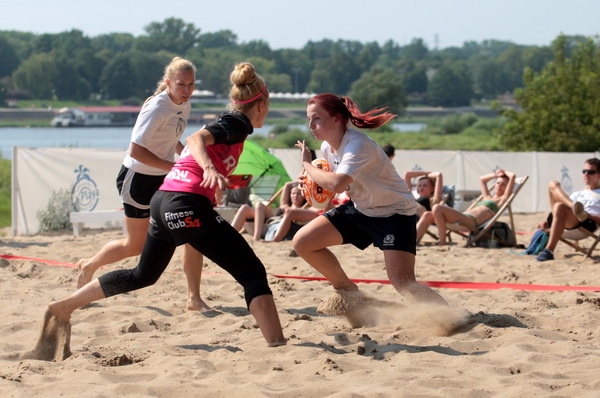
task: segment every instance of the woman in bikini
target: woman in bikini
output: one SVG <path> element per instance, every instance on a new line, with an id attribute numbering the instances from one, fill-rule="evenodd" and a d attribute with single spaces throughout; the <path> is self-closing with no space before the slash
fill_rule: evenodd
<path id="1" fill-rule="evenodd" d="M 437 226 L 439 234 L 439 240 L 438 245 L 446 245 L 447 232 L 446 227 L 446 223 L 458 223 L 474 230 L 493 217 L 512 194 L 515 182 L 515 174 L 498 168 L 494 173 L 487 174 L 480 177 L 480 181 L 483 198 L 476 206 L 464 212 L 461 212 L 451 207 L 437 204 L 432 206 L 433 221 Z M 494 186 L 494 194 L 492 195 L 489 190 L 487 185 L 492 179 L 496 179 Z M 418 241 L 426 231 L 429 224 L 420 231 L 421 235 L 417 234 Z"/>

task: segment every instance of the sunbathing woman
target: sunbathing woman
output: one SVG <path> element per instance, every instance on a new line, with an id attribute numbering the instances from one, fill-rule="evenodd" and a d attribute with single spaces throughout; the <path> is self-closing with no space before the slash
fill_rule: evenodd
<path id="1" fill-rule="evenodd" d="M 446 224 L 451 223 L 457 223 L 465 226 L 471 229 L 476 229 L 481 225 L 492 218 L 498 211 L 501 206 L 508 200 L 513 191 L 515 180 L 515 174 L 498 168 L 494 173 L 487 174 L 480 177 L 480 181 L 483 198 L 476 206 L 462 213 L 454 208 L 445 205 L 433 204 L 432 211 L 434 222 L 437 226 L 439 235 L 439 240 L 438 245 L 447 245 L 447 231 Z M 431 223 L 424 223 L 424 229 L 417 232 L 417 241 L 421 238 Z M 494 194 L 492 195 L 487 186 L 492 179 L 496 179 L 494 187 Z"/>
<path id="2" fill-rule="evenodd" d="M 404 177 L 408 187 L 412 192 L 412 187 L 411 183 L 414 178 L 417 178 L 417 184 L 416 191 L 419 196 L 417 199 L 417 213 L 418 217 L 417 226 L 417 236 L 423 236 L 427 229 L 433 222 L 432 205 L 442 203 L 443 185 L 443 177 L 441 172 L 433 172 L 418 170 L 412 170 L 405 172 Z"/>

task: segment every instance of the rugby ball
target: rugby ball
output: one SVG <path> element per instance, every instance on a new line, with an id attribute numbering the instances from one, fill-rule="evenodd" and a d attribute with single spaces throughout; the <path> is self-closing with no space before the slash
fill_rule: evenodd
<path id="1" fill-rule="evenodd" d="M 320 209 L 326 208 L 335 195 L 335 193 L 324 188 L 314 182 L 308 174 L 304 170 L 303 174 L 304 178 L 302 190 L 303 196 L 312 207 Z M 328 162 L 322 158 L 317 158 L 311 162 L 313 166 L 328 172 L 332 171 Z"/>

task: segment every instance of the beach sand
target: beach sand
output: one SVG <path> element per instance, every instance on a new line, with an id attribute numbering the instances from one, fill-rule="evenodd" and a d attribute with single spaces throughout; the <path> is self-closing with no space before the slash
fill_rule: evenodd
<path id="1" fill-rule="evenodd" d="M 291 242 L 250 243 L 266 266 L 287 342 L 285 346 L 269 348 L 244 304 L 242 289 L 213 262 L 205 261 L 201 295 L 213 310 L 193 313 L 185 308 L 186 289 L 179 248 L 162 278 L 149 288 L 102 300 L 75 312 L 71 318 L 70 356 L 61 361 L 23 359 L 24 355 L 34 349 L 49 301 L 65 297 L 76 289 L 75 261 L 93 254 L 105 243 L 121 236 L 120 231 L 87 230 L 77 239 L 69 231 L 25 237 L 5 235 L 0 238 L 0 326 L 0 393 L 1 397 L 70 396 L 103 397 L 234 397 L 379 397 L 412 396 L 519 397 L 524 396 L 597 397 L 600 391 L 600 293 L 589 291 L 534 290 L 537 285 L 590 287 L 600 285 L 598 274 L 600 251 L 590 260 L 559 242 L 555 261 L 540 263 L 507 249 L 464 248 L 464 241 L 455 237 L 453 246 L 418 246 L 416 273 L 419 281 L 461 282 L 467 285 L 434 287 L 450 304 L 444 309 L 408 303 L 390 285 L 377 282 L 386 279 L 382 253 L 371 246 L 363 251 L 347 245 L 333 248 L 350 277 L 376 282 L 358 284 L 363 293 L 379 303 L 364 326 L 352 328 L 347 318 L 318 313 L 319 304 L 335 292 L 327 282 L 288 277 L 320 277 L 301 258 L 291 256 Z M 526 245 L 543 214 L 515 214 L 519 243 Z M 111 269 L 135 267 L 136 257 L 100 269 L 98 275 Z M 503 284 L 504 288 L 491 290 L 485 283 Z"/>

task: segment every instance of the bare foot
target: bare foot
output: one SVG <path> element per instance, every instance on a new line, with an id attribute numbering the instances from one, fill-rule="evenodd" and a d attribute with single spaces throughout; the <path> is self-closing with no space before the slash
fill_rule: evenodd
<path id="1" fill-rule="evenodd" d="M 187 309 L 193 311 L 206 311 L 211 310 L 211 307 L 204 302 L 199 296 L 195 296 L 191 297 L 190 295 L 187 300 Z"/>
<path id="2" fill-rule="evenodd" d="M 355 328 L 366 326 L 375 326 L 377 317 L 376 308 L 380 307 L 393 305 L 393 303 L 388 303 L 365 295 L 360 290 L 346 291 L 336 289 L 332 295 L 320 303 L 316 312 L 329 315 L 345 317 L 352 327 Z"/>
<path id="3" fill-rule="evenodd" d="M 77 277 L 77 287 L 78 289 L 84 286 L 92 280 L 94 272 L 89 270 L 88 265 L 88 259 L 80 259 L 77 263 L 78 272 Z"/>
<path id="4" fill-rule="evenodd" d="M 22 359 L 33 359 L 49 361 L 61 361 L 67 358 L 71 355 L 70 346 L 71 326 L 68 320 L 66 321 L 62 320 L 56 316 L 48 309 L 45 314 L 43 323 L 40 329 L 40 333 L 35 348 L 31 351 L 24 354 Z"/>
<path id="5" fill-rule="evenodd" d="M 286 345 L 288 343 L 285 341 L 274 341 L 276 342 L 272 342 L 268 343 L 268 347 L 277 347 Z"/>
<path id="6" fill-rule="evenodd" d="M 69 322 L 71 313 L 65 310 L 64 306 L 63 306 L 61 301 L 52 301 L 48 306 L 48 313 L 63 322 Z"/>

